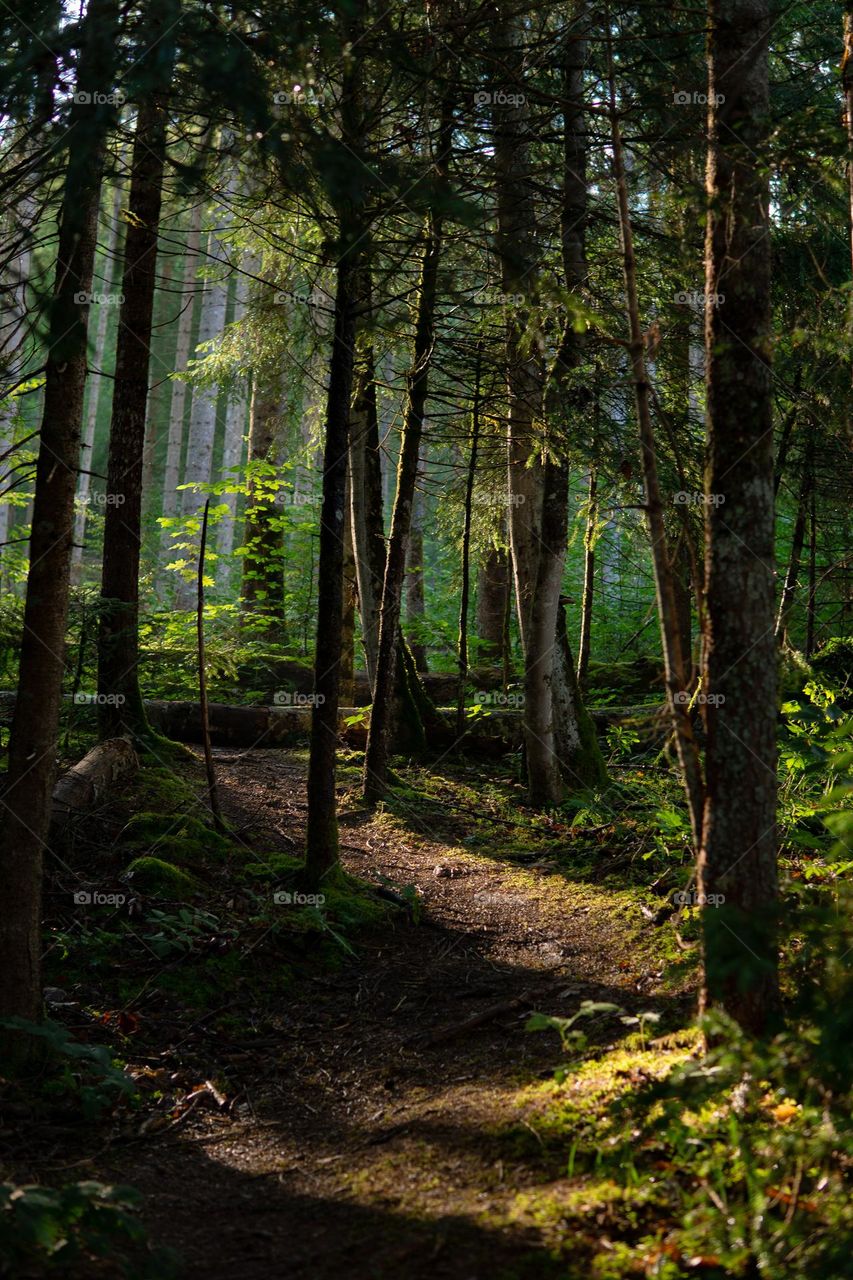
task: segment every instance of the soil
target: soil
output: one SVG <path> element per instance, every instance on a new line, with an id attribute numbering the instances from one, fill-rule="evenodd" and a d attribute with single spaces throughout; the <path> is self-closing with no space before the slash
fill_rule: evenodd
<path id="1" fill-rule="evenodd" d="M 440 840 L 414 813 L 404 826 L 351 805 L 342 785 L 341 860 L 359 878 L 417 887 L 423 913 L 417 923 L 398 911 L 398 920 L 355 939 L 355 953 L 335 972 L 317 972 L 289 990 L 276 1017 L 277 1034 L 240 1042 L 213 1041 L 210 1071 L 226 1070 L 231 1097 L 223 1108 L 207 1093 L 173 1126 L 110 1148 L 74 1174 L 131 1183 L 145 1195 L 145 1221 L 154 1241 L 178 1249 L 189 1277 L 254 1280 L 271 1277 L 452 1277 L 465 1280 L 505 1277 L 588 1275 L 581 1246 L 554 1260 L 554 1224 L 538 1221 L 531 1190 L 552 1199 L 571 1186 L 564 1173 L 570 1134 L 556 1152 L 544 1148 L 525 1118 L 535 1083 L 550 1080 L 562 1054 L 557 1035 L 523 1030 L 531 1010 L 568 1017 L 585 1000 L 609 1001 L 627 1010 L 666 1004 L 645 921 L 602 887 L 567 881 L 546 862 L 521 869 L 500 860 L 500 828 L 492 857 Z M 284 751 L 226 752 L 216 752 L 223 810 L 231 823 L 277 848 L 300 851 L 305 813 L 305 763 Z M 621 1033 L 616 1019 L 601 1032 L 611 1044 Z"/>

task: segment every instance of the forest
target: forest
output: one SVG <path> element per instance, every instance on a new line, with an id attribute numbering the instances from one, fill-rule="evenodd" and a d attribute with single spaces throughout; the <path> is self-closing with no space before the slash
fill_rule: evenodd
<path id="1" fill-rule="evenodd" d="M 0 1278 L 422 1280 L 842 1280 L 853 1275 L 853 453 L 853 5 L 822 0 L 670 0 L 0 0 Z"/>

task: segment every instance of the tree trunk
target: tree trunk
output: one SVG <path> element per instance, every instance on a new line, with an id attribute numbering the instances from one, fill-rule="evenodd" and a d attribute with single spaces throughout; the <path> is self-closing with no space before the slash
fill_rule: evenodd
<path id="1" fill-rule="evenodd" d="M 151 85 L 139 109 L 133 152 L 121 307 L 116 348 L 115 389 L 109 446 L 98 645 L 98 683 L 101 737 L 108 738 L 127 734 L 140 740 L 147 729 L 139 682 L 139 576 L 141 533 L 142 482 L 158 237 L 166 153 L 167 98 L 175 52 L 168 33 L 174 24 L 172 0 L 153 0 L 148 15 L 150 38 L 162 48 L 157 85 Z"/>
<path id="2" fill-rule="evenodd" d="M 333 344 L 327 400 L 326 435 L 323 465 L 323 500 L 321 514 L 314 694 L 312 710 L 308 784 L 308 810 L 306 852 L 306 873 L 310 883 L 320 884 L 337 868 L 339 855 L 335 784 L 344 594 L 344 520 L 350 404 L 352 390 L 358 292 L 358 271 L 356 242 L 341 235 L 345 247 L 338 264 Z M 359 233 L 350 225 L 348 231 L 353 238 Z"/>
<path id="3" fill-rule="evenodd" d="M 344 596 L 341 649 L 341 675 L 340 700 L 343 705 L 352 705 L 354 693 L 355 620 L 357 593 L 356 567 L 352 527 L 352 506 L 350 494 L 350 480 L 347 474 L 345 503 L 344 550 L 343 574 L 344 580 Z"/>
<path id="4" fill-rule="evenodd" d="M 38 1020 L 42 1011 L 40 922 L 42 855 L 50 823 L 62 678 L 76 482 L 86 374 L 88 307 L 77 298 L 91 293 L 106 134 L 113 123 L 114 109 L 104 104 L 113 83 L 118 19 L 116 0 L 91 0 L 81 25 L 76 93 L 70 114 L 69 150 L 59 222 L 55 283 L 50 313 L 42 427 L 36 471 L 28 579 L 16 701 L 10 739 L 8 772 L 3 795 L 4 819 L 0 841 L 0 881 L 5 908 L 0 914 L 0 1015 Z M 29 1053 L 30 1043 L 22 1041 L 15 1053 Z"/>
<path id="5" fill-rule="evenodd" d="M 249 438 L 249 465 L 256 470 L 250 481 L 245 516 L 244 542 L 247 549 L 243 559 L 241 609 L 244 620 L 252 619 L 252 632 L 279 643 L 284 643 L 286 626 L 284 611 L 284 536 L 276 499 L 282 492 L 272 492 L 270 469 L 278 464 L 282 433 L 282 381 L 280 367 L 256 369 L 251 396 Z"/>
<path id="6" fill-rule="evenodd" d="M 425 614 L 423 511 L 424 507 L 424 496 L 419 486 L 424 476 L 424 469 L 421 465 L 416 481 L 412 504 L 410 532 L 407 553 L 406 578 L 406 612 L 407 622 L 417 628 L 422 624 Z M 428 669 L 426 646 L 415 631 L 409 645 L 417 672 L 426 673 Z"/>
<path id="7" fill-rule="evenodd" d="M 407 395 L 397 476 L 397 485 L 386 557 L 380 617 L 377 671 L 364 768 L 364 798 L 369 803 L 376 803 L 386 792 L 390 733 L 392 718 L 401 600 L 405 571 L 405 561 L 417 475 L 429 377 L 435 341 L 434 329 L 438 279 L 438 268 L 442 246 L 443 219 L 440 212 L 431 209 L 426 218 L 423 256 L 412 367 L 407 377 Z M 434 169 L 439 181 L 446 179 L 453 124 L 452 105 L 446 98 L 442 105 Z"/>
<path id="8" fill-rule="evenodd" d="M 339 195 L 336 282 L 333 332 L 327 395 L 319 549 L 317 619 L 307 794 L 305 879 L 315 887 L 334 877 L 340 867 L 336 788 L 340 673 L 344 603 L 344 537 L 346 489 L 356 333 L 365 250 L 363 193 Z M 356 154 L 365 147 L 362 99 L 362 56 L 356 51 L 344 62 L 340 95 L 340 131 L 342 147 Z M 365 0 L 360 0 L 341 19 L 341 37 L 355 51 L 364 32 Z"/>
<path id="9" fill-rule="evenodd" d="M 578 684 L 581 690 L 585 689 L 589 659 L 595 585 L 595 546 L 598 517 L 597 484 L 597 471 L 595 465 L 591 464 L 588 478 L 587 493 L 587 514 L 584 541 L 584 572 L 581 607 L 581 626 L 578 652 L 577 673 Z"/>
<path id="10" fill-rule="evenodd" d="M 510 591 L 510 567 L 506 549 L 493 546 L 489 549 L 478 573 L 477 588 L 477 633 L 479 642 L 478 657 L 482 664 L 504 665 L 505 633 Z"/>
<path id="11" fill-rule="evenodd" d="M 471 443 L 466 482 L 461 563 L 461 593 L 459 618 L 458 659 L 459 683 L 457 699 L 456 733 L 459 740 L 463 737 L 465 729 L 465 699 L 469 660 L 468 653 L 468 610 L 470 590 L 470 553 L 473 495 L 476 477 L 480 427 L 480 405 L 482 358 L 482 341 L 477 348 L 472 414 Z"/>
<path id="12" fill-rule="evenodd" d="M 371 689 L 375 684 L 379 634 L 379 614 L 385 567 L 385 551 L 381 468 L 373 348 L 367 341 L 358 350 L 359 370 L 351 417 L 350 456 L 350 487 L 352 526 L 356 566 L 359 609 L 366 666 Z M 362 305 L 369 312 L 369 284 L 363 284 L 364 292 Z M 365 267 L 364 276 L 369 278 Z"/>
<path id="13" fill-rule="evenodd" d="M 626 292 L 626 310 L 630 336 L 629 349 L 640 438 L 640 447 L 645 493 L 645 509 L 649 533 L 664 661 L 667 696 L 688 803 L 694 847 L 699 848 L 702 818 L 703 784 L 701 765 L 689 708 L 688 677 L 683 660 L 684 648 L 680 632 L 673 563 L 668 549 L 662 496 L 657 466 L 657 454 L 650 400 L 650 385 L 645 353 L 645 342 L 640 321 L 633 239 L 624 156 L 617 108 L 612 53 L 608 42 L 609 92 L 613 169 L 616 188 Z"/>
<path id="14" fill-rule="evenodd" d="M 226 407 L 221 471 L 223 480 L 236 486 L 239 481 L 240 468 L 242 464 L 247 413 L 247 388 L 244 380 L 240 379 L 237 385 L 230 388 Z M 220 589 L 230 594 L 234 573 L 233 553 L 237 510 L 237 492 L 224 493 L 220 500 L 227 508 L 227 512 L 220 518 L 216 531 L 217 579 Z M 238 274 L 235 285 L 232 324 L 239 323 L 245 313 L 246 305 L 247 282 L 243 275 Z"/>
<path id="15" fill-rule="evenodd" d="M 699 893 L 722 896 L 724 906 L 704 908 L 704 972 L 701 1007 L 719 1004 L 749 1032 L 763 1035 L 777 1023 L 780 1012 L 776 935 L 778 908 L 776 813 L 776 649 L 774 637 L 774 473 L 770 360 L 771 346 L 769 202 L 768 173 L 754 158 L 767 151 L 769 122 L 767 41 L 770 27 L 769 0 L 710 0 L 708 207 L 706 250 L 706 296 L 725 300 L 706 308 L 706 381 L 708 442 L 706 526 L 706 620 L 704 690 L 707 695 L 706 799 L 698 873 Z"/>
<path id="16" fill-rule="evenodd" d="M 175 373 L 182 375 L 186 370 L 190 354 L 197 294 L 196 281 L 201 231 L 202 206 L 199 202 L 191 211 L 189 227 L 187 231 L 181 291 L 181 305 L 176 342 Z M 173 383 L 163 481 L 162 516 L 172 520 L 178 515 L 181 495 L 178 490 L 184 435 L 184 422 L 187 396 L 189 388 L 187 381 L 180 376 Z M 161 530 L 157 590 L 161 597 L 174 580 L 164 567 L 169 562 L 172 545 L 172 531 L 166 526 Z"/>
<path id="17" fill-rule="evenodd" d="M 85 532 L 91 485 L 90 478 L 93 456 L 93 449 L 102 389 L 108 381 L 104 376 L 106 357 L 106 344 L 110 302 L 102 298 L 97 305 L 97 317 L 93 353 L 95 376 L 89 379 L 86 411 L 81 450 L 81 465 L 77 485 L 75 525 L 71 569 L 72 583 L 81 581 L 85 546 Z M 105 263 L 104 283 L 107 293 L 111 292 L 113 282 L 118 278 L 117 259 L 121 222 L 119 217 L 123 193 L 121 185 L 117 183 L 112 194 L 104 259 Z"/>
<path id="18" fill-rule="evenodd" d="M 809 447 L 804 463 L 793 531 L 789 561 L 782 592 L 776 623 L 776 637 L 778 642 L 784 645 L 787 641 L 789 624 L 797 586 L 808 518 L 810 495 L 813 481 L 812 476 L 811 450 Z"/>
<path id="19" fill-rule="evenodd" d="M 211 481 L 219 395 L 219 387 L 216 383 L 193 387 L 193 393 L 182 484 L 192 487 L 183 488 L 181 495 L 181 515 L 184 520 L 199 519 L 205 500 L 204 487 Z M 221 335 L 224 328 L 227 300 L 226 284 L 220 280 L 205 283 L 196 349 L 196 359 L 203 359 L 207 353 L 209 344 Z M 175 601 L 176 609 L 189 610 L 195 606 L 195 581 L 183 576 L 178 579 Z M 208 239 L 208 256 L 215 257 L 218 246 L 212 231 Z"/>

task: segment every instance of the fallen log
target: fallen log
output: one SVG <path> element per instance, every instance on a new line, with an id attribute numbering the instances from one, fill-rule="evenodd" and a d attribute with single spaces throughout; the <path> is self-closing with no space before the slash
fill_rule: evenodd
<path id="1" fill-rule="evenodd" d="M 284 705 L 239 705 L 216 703 L 209 704 L 211 743 L 218 747 L 282 747 L 303 743 L 310 733 L 311 711 L 309 695 L 287 694 L 288 703 Z M 498 706 L 482 710 L 470 720 L 467 732 L 459 745 L 472 754 L 495 756 L 519 749 L 523 741 L 522 711 Z M 202 733 L 200 704 L 192 701 L 146 700 L 145 706 L 150 724 L 160 733 L 176 741 L 198 744 Z M 668 730 L 668 722 L 663 704 L 626 707 L 590 708 L 589 713 L 599 733 L 616 724 L 632 725 L 648 740 L 664 739 Z M 342 707 L 339 714 L 338 732 L 346 745 L 358 749 L 365 745 L 370 709 L 362 707 Z M 454 713 L 438 710 L 435 721 L 435 734 L 430 736 L 430 746 L 444 751 L 457 743 Z M 0 719 L 10 718 L 14 706 L 15 693 L 0 693 Z M 97 707 L 90 703 L 75 705 L 75 714 L 83 718 L 96 714 Z"/>
<path id="2" fill-rule="evenodd" d="M 58 831 L 66 826 L 72 817 L 92 807 L 103 793 L 119 779 L 132 773 L 138 768 L 138 759 L 130 741 L 124 737 L 102 741 L 76 764 L 60 777 L 53 790 L 51 828 Z"/>

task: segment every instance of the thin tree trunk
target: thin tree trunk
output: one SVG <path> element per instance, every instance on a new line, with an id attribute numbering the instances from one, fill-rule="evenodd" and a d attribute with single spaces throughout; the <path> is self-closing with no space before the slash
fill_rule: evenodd
<path id="1" fill-rule="evenodd" d="M 459 621 L 458 659 L 459 685 L 457 699 L 456 731 L 457 739 L 461 740 L 465 731 L 465 699 L 468 674 L 468 610 L 470 590 L 470 553 L 473 495 L 476 475 L 480 428 L 480 404 L 482 357 L 482 342 L 477 347 L 472 415 L 471 443 L 465 493 L 461 565 L 462 576 Z"/>
<path id="2" fill-rule="evenodd" d="M 597 471 L 595 464 L 591 464 L 588 478 L 587 493 L 587 514 L 584 541 L 584 572 L 581 607 L 581 627 L 578 651 L 577 676 L 581 691 L 585 688 L 589 661 L 595 585 L 595 544 L 598 524 Z"/>
<path id="3" fill-rule="evenodd" d="M 204 579 L 210 498 L 205 501 L 203 511 L 197 572 L 197 637 L 199 705 L 209 802 L 216 830 L 222 834 L 226 830 L 221 813 L 216 776 L 212 754 L 207 691 L 204 625 Z"/>
<path id="4" fill-rule="evenodd" d="M 191 210 L 189 227 L 187 231 L 181 290 L 181 309 L 178 324 L 175 357 L 175 372 L 180 376 L 186 370 L 190 354 L 197 295 L 196 282 L 201 231 L 202 206 L 199 202 Z M 169 423 L 163 481 L 162 516 L 173 520 L 178 514 L 181 499 L 178 489 L 184 434 L 184 422 L 187 396 L 189 389 L 187 381 L 179 376 L 173 383 L 170 405 Z M 161 531 L 157 584 L 158 595 L 162 596 L 167 586 L 171 586 L 174 577 L 164 569 L 170 558 L 173 534 L 167 525 Z"/>
<path id="5" fill-rule="evenodd" d="M 432 210 L 427 214 L 412 368 L 407 377 L 407 397 L 397 475 L 397 485 L 387 552 L 381 604 L 377 671 L 364 768 L 364 798 L 369 803 L 376 803 L 386 792 L 390 732 L 392 715 L 401 601 L 413 498 L 416 483 L 429 377 L 435 341 L 434 331 L 439 262 L 442 248 L 443 217 L 439 211 Z M 443 102 L 434 165 L 439 182 L 446 178 L 453 125 L 452 107 L 448 99 Z"/>
<path id="6" fill-rule="evenodd" d="M 308 768 L 305 876 L 309 885 L 318 886 L 336 875 L 340 864 L 336 790 L 340 672 L 344 603 L 344 524 L 355 345 L 365 248 L 362 197 L 343 196 L 338 206 L 338 246 L 334 321 L 327 396 L 321 518 L 320 522 L 316 642 L 314 664 L 314 686 Z M 365 19 L 365 0 L 360 0 L 341 20 L 341 35 L 354 52 L 344 63 L 340 97 L 340 131 L 342 145 L 356 153 L 365 147 L 362 108 L 362 62 L 358 50 Z"/>
<path id="7" fill-rule="evenodd" d="M 87 401 L 81 451 L 81 468 L 77 483 L 76 510 L 71 572 L 72 582 L 77 583 L 81 580 L 85 545 L 85 533 L 90 491 L 90 474 L 92 467 L 93 449 L 102 389 L 106 381 L 103 372 L 106 360 L 106 343 L 110 303 L 107 299 L 101 299 L 98 304 L 93 356 L 95 367 L 95 377 L 89 379 Z M 113 190 L 105 252 L 105 289 L 109 295 L 118 276 L 117 268 L 121 202 L 123 194 L 121 185 L 117 184 Z"/>
<path id="8" fill-rule="evenodd" d="M 87 361 L 88 307 L 76 301 L 78 294 L 90 295 L 97 238 L 97 225 L 107 130 L 113 125 L 113 109 L 101 105 L 112 87 L 118 24 L 116 0 L 91 0 L 81 24 L 76 92 L 70 115 L 70 145 L 61 206 L 44 391 L 44 409 L 36 473 L 28 578 L 16 702 L 10 737 L 8 770 L 3 797 L 4 818 L 0 838 L 0 889 L 5 906 L 0 915 L 0 1013 L 38 1020 L 42 1007 L 40 913 L 43 851 L 50 824 L 62 679 L 76 485 Z M 23 1040 L 15 1052 L 25 1056 L 33 1046 Z"/>
<path id="9" fill-rule="evenodd" d="M 504 666 L 506 628 L 510 591 L 510 565 L 506 550 L 500 546 L 489 548 L 478 574 L 477 589 L 477 634 L 479 642 L 478 654 L 481 663 Z"/>
<path id="10" fill-rule="evenodd" d="M 424 560 L 423 514 L 424 500 L 420 486 L 424 476 L 424 468 L 421 464 L 416 481 L 412 504 L 411 523 L 407 554 L 406 577 L 406 612 L 407 622 L 417 627 L 422 623 L 425 615 Z M 409 646 L 418 673 L 426 673 L 428 669 L 426 646 L 414 633 Z"/>
<path id="11" fill-rule="evenodd" d="M 343 706 L 352 706 L 354 697 L 354 673 L 355 621 L 357 590 L 356 569 L 352 525 L 352 506 L 350 494 L 350 480 L 348 473 L 344 508 L 345 514 L 343 567 L 344 587 L 344 597 L 341 650 L 340 701 Z"/>
<path id="12" fill-rule="evenodd" d="M 219 395 L 219 387 L 216 383 L 194 387 L 193 392 L 182 484 L 190 487 L 182 489 L 180 509 L 184 521 L 198 516 L 204 503 L 203 487 L 211 481 Z M 206 283 L 202 301 L 200 322 L 196 347 L 198 359 L 203 359 L 208 352 L 210 343 L 221 336 L 224 328 L 227 300 L 226 284 L 220 280 Z M 175 601 L 175 608 L 188 611 L 194 606 L 195 584 L 186 576 L 178 579 Z M 212 231 L 208 238 L 208 256 L 215 257 L 218 247 L 215 236 Z"/>
<path id="13" fill-rule="evenodd" d="M 706 797 L 698 873 L 700 894 L 721 896 L 724 906 L 703 909 L 704 967 L 701 1007 L 719 1004 L 749 1033 L 764 1034 L 778 1022 L 780 1011 L 777 965 L 778 891 L 776 817 L 776 647 L 774 633 L 774 487 L 771 376 L 769 177 L 754 157 L 767 152 L 769 120 L 767 41 L 771 25 L 769 0 L 709 0 L 709 146 L 707 180 L 706 296 L 725 300 L 706 308 L 707 494 L 714 500 L 706 504 L 706 624 L 704 690 L 707 695 Z"/>
<path id="14" fill-rule="evenodd" d="M 373 350 L 368 341 L 357 352 L 360 366 L 351 417 L 350 456 L 350 484 L 352 525 L 357 577 L 358 599 L 366 666 L 371 689 L 375 683 L 379 636 L 379 614 L 385 567 L 385 552 L 381 468 Z M 369 312 L 369 285 L 361 303 Z"/>
<path id="15" fill-rule="evenodd" d="M 816 493 L 814 483 L 811 488 L 809 510 L 809 567 L 807 613 L 807 629 L 805 655 L 809 660 L 815 651 L 816 625 L 817 552 Z"/>
<path id="16" fill-rule="evenodd" d="M 251 396 L 249 438 L 249 465 L 256 470 L 250 481 L 246 507 L 241 595 L 241 610 L 244 621 L 252 620 L 252 632 L 283 644 L 286 628 L 284 609 L 284 536 L 275 495 L 272 490 L 270 468 L 278 464 L 283 427 L 282 408 L 282 380 L 280 367 L 256 369 Z"/>
<path id="17" fill-rule="evenodd" d="M 226 408 L 221 471 L 224 480 L 235 485 L 239 482 L 239 471 L 242 463 L 247 413 L 247 388 L 244 380 L 240 379 L 238 384 L 230 389 Z M 237 508 L 237 492 L 227 492 L 219 499 L 227 508 L 227 513 L 220 518 L 217 528 L 216 544 L 217 556 L 217 580 L 222 591 L 230 592 L 234 568 L 232 555 L 235 535 Z M 236 278 L 232 319 L 231 324 L 238 324 L 243 317 L 246 309 L 247 282 L 243 275 L 238 274 Z"/>
<path id="18" fill-rule="evenodd" d="M 664 660 L 667 698 L 676 738 L 679 761 L 686 788 L 694 848 L 699 849 L 702 822 L 703 784 L 700 759 L 690 714 L 686 672 L 683 661 L 684 646 L 679 631 L 679 620 L 672 562 L 668 551 L 662 497 L 658 475 L 656 445 L 650 405 L 650 387 L 645 355 L 645 342 L 640 321 L 633 239 L 626 175 L 611 56 L 609 70 L 609 91 L 613 164 L 619 216 L 630 340 L 629 349 L 638 420 L 645 491 L 645 508 L 649 531 Z"/>
<path id="19" fill-rule="evenodd" d="M 174 23 L 173 0 L 155 0 L 148 12 L 152 42 L 160 42 L 161 55 L 159 84 L 153 85 L 139 109 L 133 152 L 121 306 L 116 347 L 115 386 L 109 448 L 98 644 L 99 725 L 102 738 L 118 737 L 124 732 L 138 739 L 146 735 L 147 725 L 139 683 L 139 575 L 141 536 L 142 479 L 159 225 L 166 154 L 167 98 L 175 52 L 169 33 Z"/>
<path id="20" fill-rule="evenodd" d="M 812 483 L 811 449 L 809 447 L 805 460 L 798 499 L 789 560 L 776 621 L 776 637 L 780 644 L 786 644 L 788 636 L 788 629 L 798 581 L 809 511 L 809 506 Z"/>

